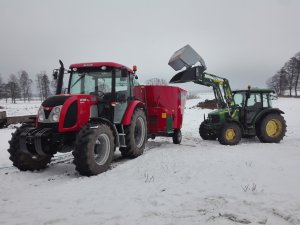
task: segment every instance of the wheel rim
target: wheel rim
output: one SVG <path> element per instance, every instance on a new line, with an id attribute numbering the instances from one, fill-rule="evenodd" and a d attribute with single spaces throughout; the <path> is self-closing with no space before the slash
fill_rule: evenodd
<path id="1" fill-rule="evenodd" d="M 100 165 L 104 165 L 109 157 L 111 145 L 110 147 L 110 140 L 108 135 L 106 134 L 100 134 L 97 139 L 95 144 L 94 151 L 94 158 L 97 164 Z"/>
<path id="2" fill-rule="evenodd" d="M 279 135 L 281 133 L 282 129 L 282 125 L 280 121 L 276 119 L 271 119 L 273 120 L 268 121 L 266 125 L 266 132 L 269 137 L 275 137 Z"/>
<path id="3" fill-rule="evenodd" d="M 230 128 L 226 130 L 225 135 L 226 140 L 231 141 L 235 138 L 236 134 L 234 130 L 235 129 Z"/>
<path id="4" fill-rule="evenodd" d="M 144 142 L 145 136 L 145 123 L 142 117 L 138 117 L 137 119 L 134 133 L 135 141 L 137 148 L 143 147 L 142 146 Z"/>

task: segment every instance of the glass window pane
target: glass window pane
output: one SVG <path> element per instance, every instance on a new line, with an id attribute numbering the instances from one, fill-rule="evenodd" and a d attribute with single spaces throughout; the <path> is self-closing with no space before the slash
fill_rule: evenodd
<path id="1" fill-rule="evenodd" d="M 240 106 L 241 108 L 243 105 L 243 96 L 245 96 L 241 93 L 236 93 L 234 96 L 234 98 L 235 104 Z"/>
<path id="2" fill-rule="evenodd" d="M 107 93 L 112 91 L 112 79 L 111 72 L 109 71 L 94 71 L 88 72 L 89 71 L 81 73 L 77 72 L 73 72 L 71 76 L 70 88 L 70 93 L 73 94 L 96 94 L 97 91 L 100 91 L 104 93 Z"/>
<path id="3" fill-rule="evenodd" d="M 250 96 L 249 100 L 248 98 L 247 106 L 254 106 L 254 105 L 258 106 L 260 103 L 260 108 L 261 106 L 261 98 L 259 93 L 252 93 Z"/>

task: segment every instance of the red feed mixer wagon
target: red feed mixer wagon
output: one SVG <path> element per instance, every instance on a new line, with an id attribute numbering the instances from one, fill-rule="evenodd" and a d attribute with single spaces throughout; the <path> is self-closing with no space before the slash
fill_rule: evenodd
<path id="1" fill-rule="evenodd" d="M 138 86 L 134 88 L 135 95 L 140 101 L 145 102 L 148 121 L 148 136 L 153 139 L 157 136 L 172 136 L 174 144 L 180 144 L 182 136 L 180 130 L 182 126 L 183 116 L 186 99 L 186 91 L 181 88 L 170 86 L 146 85 L 144 86 Z"/>
<path id="2" fill-rule="evenodd" d="M 57 81 L 56 95 L 48 98 L 44 101 L 38 111 L 35 121 L 24 124 L 13 133 L 8 151 L 13 165 L 22 170 L 38 170 L 46 168 L 54 154 L 72 151 L 76 168 L 79 173 L 87 176 L 96 175 L 107 170 L 113 158 L 117 146 L 124 157 L 135 158 L 143 153 L 147 139 L 159 136 L 167 136 L 172 137 L 175 144 L 179 144 L 181 140 L 181 129 L 185 104 L 186 91 L 180 88 L 169 86 L 141 85 L 137 83 L 136 67 L 131 69 L 120 64 L 109 62 L 86 63 L 72 64 L 67 71 L 60 60 L 60 69 L 54 70 L 53 74 Z M 62 94 L 63 79 L 66 72 L 70 75 L 66 94 Z"/>

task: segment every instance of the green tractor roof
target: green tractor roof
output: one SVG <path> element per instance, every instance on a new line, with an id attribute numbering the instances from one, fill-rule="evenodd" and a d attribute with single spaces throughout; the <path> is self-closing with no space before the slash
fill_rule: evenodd
<path id="1" fill-rule="evenodd" d="M 241 93 L 250 91 L 250 93 L 275 93 L 275 91 L 271 89 L 249 89 L 251 90 L 246 89 L 244 90 L 235 90 L 233 91 L 234 95 L 236 93 Z"/>

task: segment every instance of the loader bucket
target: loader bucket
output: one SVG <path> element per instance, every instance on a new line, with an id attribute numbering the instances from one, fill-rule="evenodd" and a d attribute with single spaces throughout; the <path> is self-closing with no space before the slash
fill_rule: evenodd
<path id="1" fill-rule="evenodd" d="M 202 66 L 194 66 L 196 67 L 189 68 L 185 70 L 180 72 L 173 76 L 169 83 L 182 83 L 195 81 L 201 79 L 204 74 L 203 72 L 207 69 L 206 68 Z"/>
<path id="2" fill-rule="evenodd" d="M 168 64 L 176 71 L 180 70 L 184 67 L 189 68 L 196 64 L 197 62 L 201 63 L 199 64 L 206 69 L 206 66 L 204 61 L 200 55 L 189 45 L 187 45 L 183 47 L 175 52 L 171 57 Z"/>

